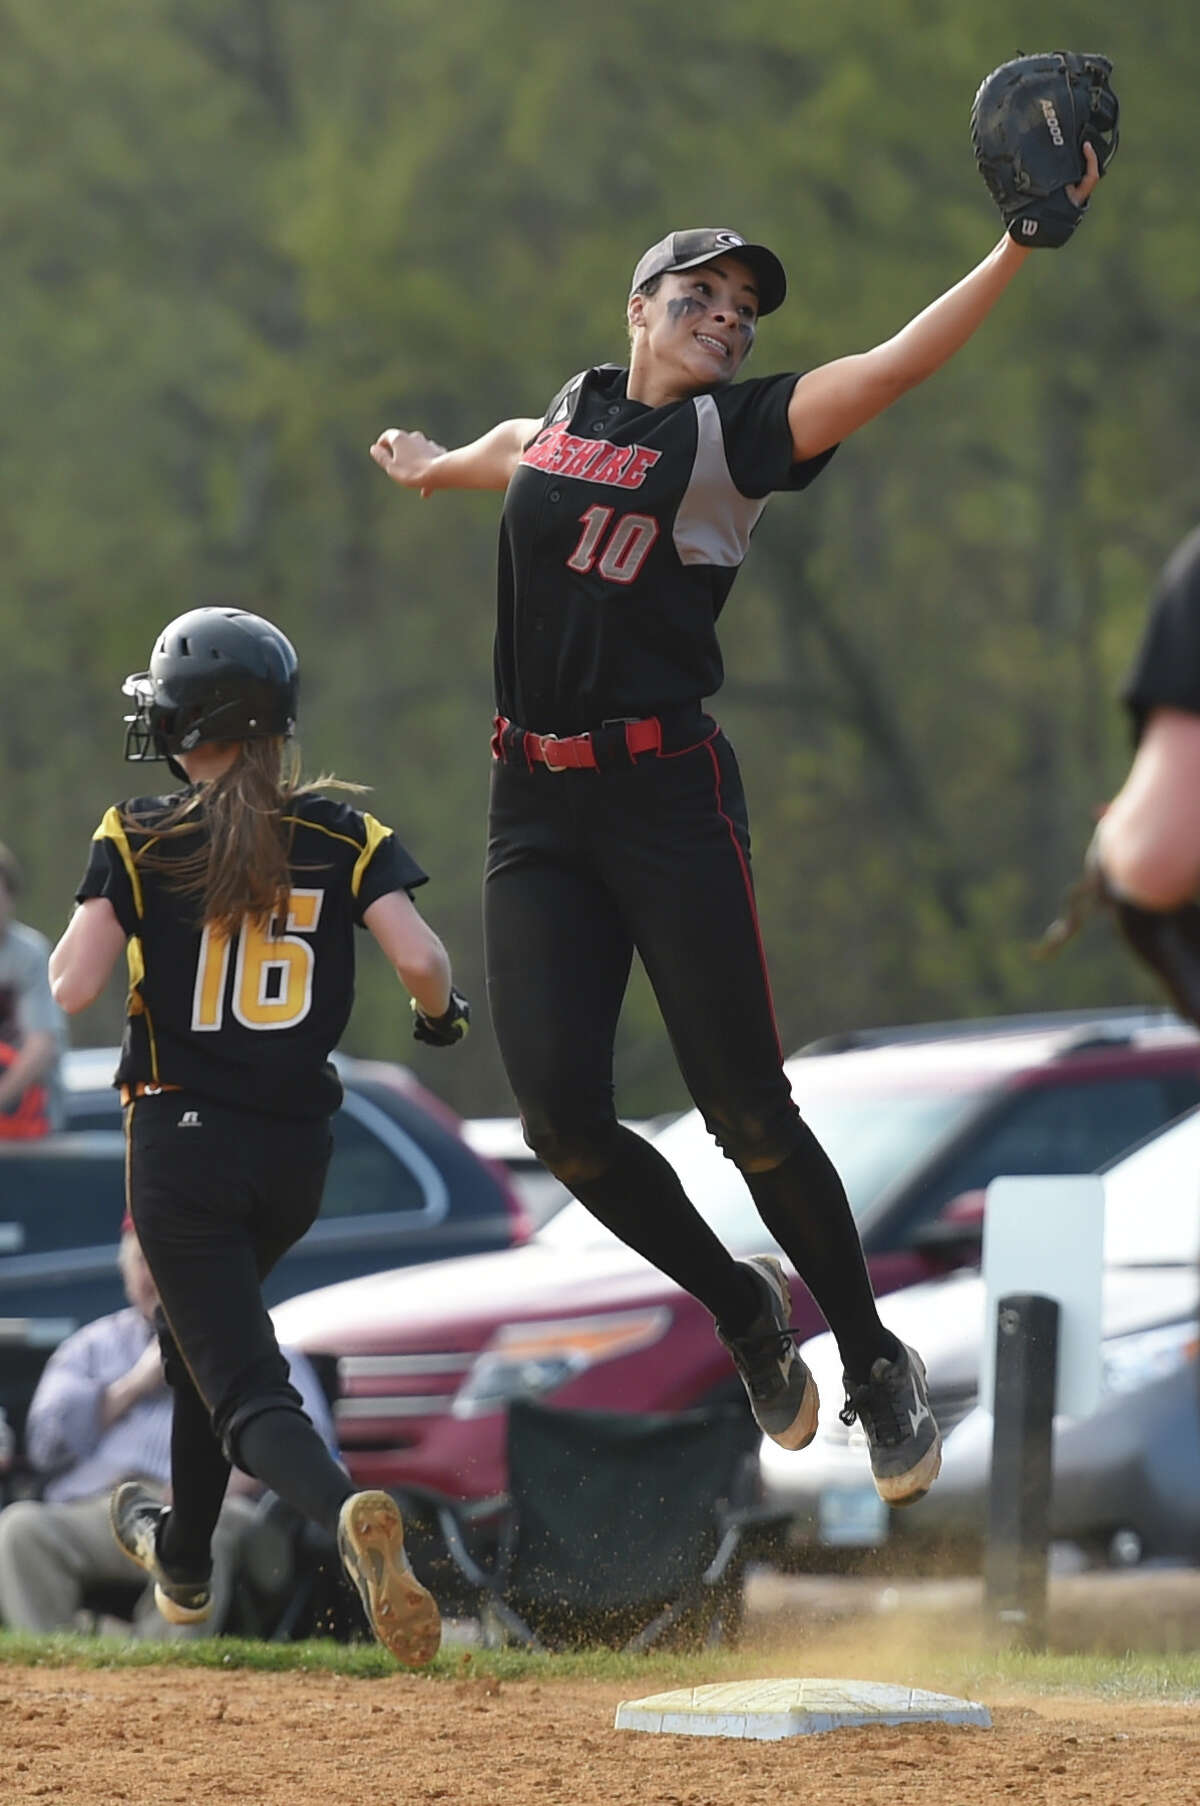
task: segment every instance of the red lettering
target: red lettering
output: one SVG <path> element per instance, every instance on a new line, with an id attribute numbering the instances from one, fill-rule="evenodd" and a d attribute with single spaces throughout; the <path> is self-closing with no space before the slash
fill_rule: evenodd
<path id="1" fill-rule="evenodd" d="M 607 441 L 577 440 L 572 441 L 573 447 L 572 456 L 561 466 L 561 475 L 580 478 L 587 474 L 589 468 L 614 449 Z"/>
<path id="2" fill-rule="evenodd" d="M 573 442 L 571 436 L 563 430 L 559 435 L 548 455 L 545 467 L 549 472 L 561 472 L 565 460 L 569 457 Z"/>
<path id="3" fill-rule="evenodd" d="M 554 456 L 565 429 L 558 427 L 549 430 L 524 452 L 522 462 L 535 468 L 542 469 L 551 468 L 549 460 Z"/>
<path id="4" fill-rule="evenodd" d="M 640 488 L 648 471 L 660 460 L 661 452 L 643 446 L 621 447 L 603 439 L 591 440 L 569 433 L 563 425 L 546 430 L 523 455 L 521 463 L 540 470 L 631 490 Z"/>
<path id="5" fill-rule="evenodd" d="M 619 487 L 632 490 L 641 486 L 649 470 L 658 462 L 661 455 L 658 451 L 642 446 L 634 446 L 633 456 L 617 480 Z"/>
<path id="6" fill-rule="evenodd" d="M 590 471 L 590 481 L 619 486 L 623 471 L 633 458 L 635 448 L 625 448 L 610 446 L 606 457 Z"/>

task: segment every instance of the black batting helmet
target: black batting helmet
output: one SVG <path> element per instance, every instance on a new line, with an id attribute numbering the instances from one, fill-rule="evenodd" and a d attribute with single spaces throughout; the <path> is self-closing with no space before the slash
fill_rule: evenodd
<path id="1" fill-rule="evenodd" d="M 296 722 L 299 662 L 289 639 L 270 622 L 252 613 L 231 607 L 208 607 L 189 611 L 170 622 L 157 639 L 147 671 L 132 674 L 123 681 L 123 694 L 134 699 L 134 713 L 126 717 L 125 758 L 130 761 L 163 760 L 204 743 L 291 735 Z"/>

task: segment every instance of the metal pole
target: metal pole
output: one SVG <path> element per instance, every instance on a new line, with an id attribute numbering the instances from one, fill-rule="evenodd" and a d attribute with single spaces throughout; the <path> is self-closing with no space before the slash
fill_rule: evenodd
<path id="1" fill-rule="evenodd" d="M 1052 1483 L 1052 1432 L 1057 1376 L 1059 1306 L 1056 1300 L 1036 1294 L 1010 1294 L 997 1301 L 994 1426 L 984 1574 L 986 1611 L 993 1627 L 1018 1646 L 1032 1651 L 1045 1649 L 1049 1517 Z"/>

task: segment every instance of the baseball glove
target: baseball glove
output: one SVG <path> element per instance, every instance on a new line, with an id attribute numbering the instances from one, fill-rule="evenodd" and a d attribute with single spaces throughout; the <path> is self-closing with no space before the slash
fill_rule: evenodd
<path id="1" fill-rule="evenodd" d="M 1068 892 L 1061 912 L 1034 950 L 1039 957 L 1050 957 L 1074 936 L 1092 914 L 1101 911 L 1109 915 L 1132 953 L 1157 976 L 1178 1014 L 1200 1026 L 1200 905 L 1190 902 L 1170 911 L 1150 911 L 1113 893 L 1100 866 L 1095 836 L 1085 857 L 1082 874 Z"/>
<path id="2" fill-rule="evenodd" d="M 1029 248 L 1056 248 L 1067 242 L 1087 207 L 1077 207 L 1065 191 L 1068 184 L 1078 183 L 1087 171 L 1083 145 L 1093 145 L 1102 175 L 1117 150 L 1119 105 L 1110 83 L 1111 61 L 1100 55 L 1059 51 L 1015 58 L 994 69 L 979 86 L 971 109 L 971 133 L 977 165 L 1014 241 Z"/>

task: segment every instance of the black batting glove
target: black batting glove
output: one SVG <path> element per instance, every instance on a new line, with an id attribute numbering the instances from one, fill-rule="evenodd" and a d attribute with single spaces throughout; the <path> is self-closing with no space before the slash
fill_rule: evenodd
<path id="1" fill-rule="evenodd" d="M 440 1017 L 430 1017 L 421 1008 L 415 998 L 410 1001 L 414 1019 L 413 1034 L 417 1041 L 430 1046 L 445 1047 L 453 1045 L 464 1039 L 469 1032 L 470 1008 L 468 1000 L 452 987 L 450 1005 Z"/>

